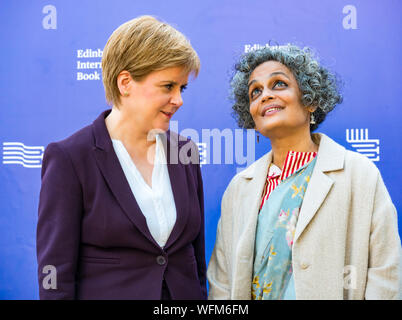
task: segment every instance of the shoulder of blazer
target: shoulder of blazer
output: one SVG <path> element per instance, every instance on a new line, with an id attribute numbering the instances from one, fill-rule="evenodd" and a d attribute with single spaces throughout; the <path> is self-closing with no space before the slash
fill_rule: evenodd
<path id="1" fill-rule="evenodd" d="M 57 142 L 56 141 L 57 144 L 65 149 L 73 151 L 82 151 L 83 147 L 85 149 L 89 147 L 93 147 L 94 145 L 94 138 L 92 132 L 92 125 L 89 125 L 79 130 L 68 137 L 64 139 Z"/>
<path id="2" fill-rule="evenodd" d="M 94 129 L 96 121 L 100 121 L 100 119 L 104 113 L 102 113 L 94 122 L 94 123 L 86 126 L 77 131 L 65 139 L 50 143 L 47 148 L 51 149 L 50 148 L 55 145 L 65 153 L 72 161 L 74 163 L 82 162 L 83 159 L 88 159 L 89 155 L 91 154 L 95 147 L 95 129 Z"/>
<path id="3" fill-rule="evenodd" d="M 93 140 L 91 125 L 90 125 L 81 129 L 65 139 L 54 142 L 49 143 L 46 149 L 45 153 L 49 153 L 51 149 L 55 150 L 59 149 L 60 150 L 67 155 L 72 159 L 86 155 L 92 150 L 94 145 Z"/>

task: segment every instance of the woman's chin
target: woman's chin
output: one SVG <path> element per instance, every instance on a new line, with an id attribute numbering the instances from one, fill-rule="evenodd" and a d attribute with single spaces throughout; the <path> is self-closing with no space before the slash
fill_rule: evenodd
<path id="1" fill-rule="evenodd" d="M 269 137 L 269 135 L 279 130 L 280 131 L 284 129 L 283 123 L 282 123 L 278 121 L 264 121 L 264 122 L 259 124 L 256 126 L 257 130 L 258 131 L 263 135 L 267 137 Z"/>
<path id="2" fill-rule="evenodd" d="M 159 124 L 154 126 L 151 130 L 157 133 L 163 133 L 169 130 L 169 123 L 165 124 Z"/>

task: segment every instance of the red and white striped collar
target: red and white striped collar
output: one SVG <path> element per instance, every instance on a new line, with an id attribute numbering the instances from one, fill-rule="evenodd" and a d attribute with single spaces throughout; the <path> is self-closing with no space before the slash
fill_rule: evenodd
<path id="1" fill-rule="evenodd" d="M 279 167 L 272 163 L 271 164 L 268 171 L 268 180 L 272 179 L 276 179 L 279 177 L 280 182 L 290 176 L 299 169 L 311 161 L 317 154 L 317 152 L 303 152 L 289 151 L 284 162 L 282 171 Z"/>

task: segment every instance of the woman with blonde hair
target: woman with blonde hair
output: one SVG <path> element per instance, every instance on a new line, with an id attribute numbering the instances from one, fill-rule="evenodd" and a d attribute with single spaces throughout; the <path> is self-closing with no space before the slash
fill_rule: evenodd
<path id="1" fill-rule="evenodd" d="M 349 151 L 322 133 L 312 133 L 342 99 L 338 91 L 336 78 L 315 59 L 308 48 L 302 49 L 292 45 L 271 46 L 247 53 L 241 58 L 231 83 L 233 91 L 234 102 L 233 109 L 240 127 L 254 129 L 270 140 L 272 149 L 249 167 L 235 176 L 224 193 L 215 247 L 208 268 L 208 278 L 210 286 L 209 299 L 245 299 L 266 300 L 289 299 L 394 299 L 399 297 L 400 261 L 401 245 L 398 232 L 396 211 L 378 169 L 370 160 L 356 152 Z"/>
<path id="2" fill-rule="evenodd" d="M 104 48 L 102 60 L 102 74 L 107 100 L 114 107 L 105 111 L 91 124 L 64 140 L 49 144 L 44 154 L 37 231 L 37 250 L 40 299 L 206 299 L 206 271 L 204 251 L 204 218 L 203 189 L 196 145 L 191 141 L 169 131 L 169 121 L 183 104 L 181 93 L 186 88 L 190 74 L 197 76 L 200 65 L 198 56 L 184 35 L 169 25 L 149 16 L 142 16 L 125 23 L 114 31 Z M 56 277 L 47 273 L 49 269 Z"/>

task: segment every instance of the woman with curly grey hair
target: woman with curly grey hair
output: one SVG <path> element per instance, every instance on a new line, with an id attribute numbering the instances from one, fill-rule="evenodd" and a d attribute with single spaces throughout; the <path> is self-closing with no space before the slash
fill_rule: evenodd
<path id="1" fill-rule="evenodd" d="M 347 150 L 324 134 L 312 133 L 334 107 L 342 101 L 335 76 L 318 63 L 308 48 L 301 49 L 293 45 L 267 47 L 245 54 L 237 65 L 231 83 L 234 101 L 233 110 L 239 126 L 243 128 L 253 128 L 271 141 L 272 150 L 234 177 L 224 193 L 215 247 L 208 267 L 209 299 L 247 299 L 262 300 L 285 299 L 397 299 L 400 291 L 400 256 L 401 244 L 398 232 L 396 211 L 379 172 L 375 165 L 363 155 Z"/>

